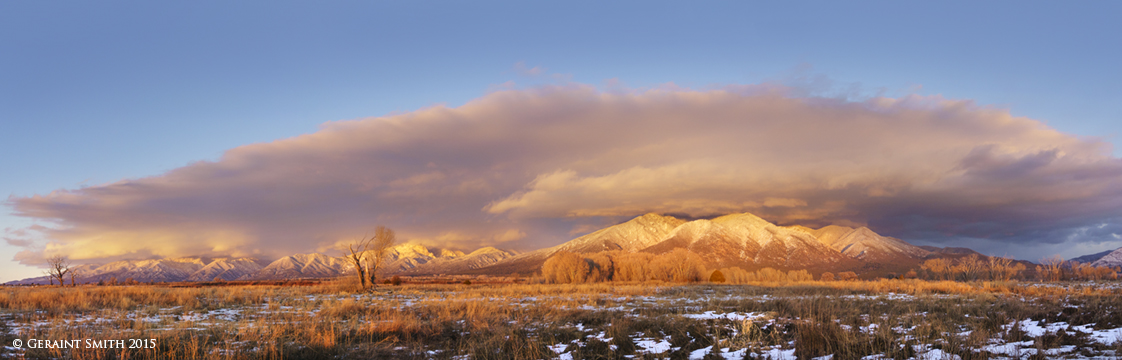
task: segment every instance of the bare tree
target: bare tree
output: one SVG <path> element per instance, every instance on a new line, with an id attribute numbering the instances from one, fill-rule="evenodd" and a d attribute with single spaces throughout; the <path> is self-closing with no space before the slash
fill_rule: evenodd
<path id="1" fill-rule="evenodd" d="M 394 245 L 396 240 L 394 231 L 383 226 L 377 226 L 375 230 L 375 234 L 371 240 L 370 244 L 370 248 L 368 252 L 367 272 L 372 286 L 376 284 L 375 280 L 378 272 L 383 269 L 387 256 Z"/>
<path id="2" fill-rule="evenodd" d="M 1006 257 L 995 257 L 997 256 L 989 258 L 991 277 L 992 279 L 1002 281 L 1007 281 L 1012 279 L 1025 269 L 1025 265 L 1018 263 L 1014 263 L 1012 258 Z"/>
<path id="3" fill-rule="evenodd" d="M 361 286 L 364 290 L 367 286 L 366 283 L 367 279 L 366 272 L 366 268 L 364 265 L 364 259 L 370 243 L 369 239 L 365 236 L 348 245 L 349 255 L 346 255 L 347 259 L 351 261 L 356 270 L 357 276 L 359 277 Z"/>
<path id="4" fill-rule="evenodd" d="M 77 279 L 81 278 L 81 274 L 77 268 L 71 268 L 68 272 L 70 280 L 71 286 L 76 286 L 77 284 Z"/>
<path id="5" fill-rule="evenodd" d="M 357 239 L 348 246 L 349 254 L 345 254 L 346 258 L 350 261 L 355 268 L 360 281 L 361 286 L 365 289 L 368 283 L 372 286 L 376 285 L 376 278 L 378 271 L 382 270 L 385 260 L 396 240 L 394 231 L 383 226 L 377 226 L 373 236 L 364 236 Z"/>
<path id="6" fill-rule="evenodd" d="M 1051 257 L 1042 259 L 1041 263 L 1043 266 L 1041 278 L 1046 281 L 1058 281 L 1062 280 L 1063 274 L 1063 266 L 1065 262 L 1061 256 L 1057 255 Z"/>
<path id="7" fill-rule="evenodd" d="M 52 280 L 52 285 L 54 279 L 57 279 L 60 285 L 65 285 L 65 276 L 71 271 L 68 259 L 60 255 L 47 258 L 49 269 L 46 271 Z"/>
<path id="8" fill-rule="evenodd" d="M 958 260 L 958 265 L 954 267 L 956 273 L 961 274 L 964 281 L 975 281 L 979 279 L 979 275 L 985 272 L 984 268 L 985 264 L 977 254 L 971 254 Z"/>

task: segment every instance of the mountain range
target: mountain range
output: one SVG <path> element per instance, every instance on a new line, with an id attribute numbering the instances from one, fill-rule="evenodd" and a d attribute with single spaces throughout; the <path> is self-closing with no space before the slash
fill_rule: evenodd
<path id="1" fill-rule="evenodd" d="M 353 266 L 346 258 L 316 253 L 291 255 L 266 263 L 254 258 L 219 258 L 191 257 L 145 260 L 117 261 L 102 265 L 87 264 L 71 267 L 80 283 L 110 282 L 113 278 L 120 282 L 130 279 L 143 283 L 154 282 L 212 281 L 305 279 L 310 278 L 330 278 L 354 273 Z M 467 254 L 460 251 L 441 249 L 431 249 L 417 244 L 402 244 L 390 249 L 384 274 L 455 274 L 490 265 L 515 255 L 515 253 L 490 247 L 483 248 Z M 52 280 L 45 275 L 6 283 L 5 285 L 47 284 Z"/>
<path id="2" fill-rule="evenodd" d="M 1122 266 L 1122 248 L 1120 248 L 1115 250 L 1071 259 L 1074 261 L 1089 262 L 1093 266 L 1117 267 Z"/>
<path id="3" fill-rule="evenodd" d="M 391 247 L 383 275 L 422 275 L 463 274 L 490 275 L 529 274 L 537 272 L 548 258 L 559 252 L 590 253 L 608 251 L 666 253 L 682 247 L 699 256 L 708 268 L 735 266 L 750 270 L 768 267 L 784 270 L 805 269 L 816 271 L 857 271 L 867 273 L 907 272 L 929 258 L 955 258 L 979 253 L 967 248 L 916 246 L 899 239 L 880 235 L 865 226 L 856 228 L 832 225 L 816 229 L 799 226 L 778 226 L 749 213 L 731 214 L 710 219 L 686 220 L 650 213 L 590 233 L 556 246 L 523 253 L 486 247 L 468 253 L 407 243 Z M 353 266 L 346 258 L 314 253 L 287 256 L 267 263 L 253 258 L 213 258 L 193 257 L 112 262 L 104 265 L 82 265 L 75 267 L 81 282 L 91 282 L 132 279 L 142 282 L 161 282 L 229 280 L 265 280 L 338 277 L 353 272 Z M 1098 266 L 1122 266 L 1122 249 L 1072 259 Z M 50 280 L 44 276 L 10 282 L 6 284 L 43 284 Z"/>
<path id="4" fill-rule="evenodd" d="M 888 271 L 913 267 L 927 258 L 947 256 L 942 253 L 921 248 L 895 238 L 882 236 L 865 227 L 828 226 L 817 230 L 799 226 L 778 226 L 749 213 L 731 214 L 715 218 L 689 221 L 651 213 L 593 232 L 556 246 L 525 253 L 467 273 L 489 274 L 531 273 L 538 270 L 546 259 L 561 251 L 584 253 L 610 251 L 665 253 L 678 248 L 685 248 L 701 257 L 708 268 L 734 266 L 750 270 L 765 267 L 781 269 L 805 269 L 834 271 L 882 269 Z"/>

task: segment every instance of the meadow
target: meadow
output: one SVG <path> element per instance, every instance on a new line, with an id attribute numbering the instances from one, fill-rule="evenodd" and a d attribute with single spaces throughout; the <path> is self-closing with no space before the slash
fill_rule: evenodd
<path id="1" fill-rule="evenodd" d="M 571 284 L 488 283 L 418 284 L 407 281 L 401 285 L 382 285 L 366 291 L 348 279 L 296 286 L 242 285 L 183 287 L 159 285 L 0 287 L 0 359 L 260 359 L 378 358 L 397 359 L 968 359 L 1113 358 L 1122 354 L 1122 286 L 1117 282 L 966 282 L 914 280 L 762 282 L 740 285 L 701 283 L 686 284 L 655 282 Z M 138 349 L 89 348 L 86 340 L 137 340 Z M 28 348 L 32 340 L 79 340 L 78 348 Z"/>

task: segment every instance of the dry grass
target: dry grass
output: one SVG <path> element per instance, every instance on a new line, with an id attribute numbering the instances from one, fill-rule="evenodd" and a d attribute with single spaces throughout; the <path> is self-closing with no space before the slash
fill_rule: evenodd
<path id="1" fill-rule="evenodd" d="M 1045 286 L 1012 282 L 996 283 L 929 282 L 920 280 L 877 281 L 774 283 L 736 285 L 641 283 L 605 283 L 574 285 L 524 285 L 518 284 L 381 286 L 364 293 L 346 281 L 307 286 L 236 286 L 185 288 L 153 286 L 0 288 L 0 339 L 6 346 L 16 339 L 157 339 L 157 349 L 59 349 L 3 350 L 2 356 L 85 359 L 154 359 L 391 358 L 444 359 L 467 354 L 471 359 L 554 358 L 559 350 L 577 358 L 619 358 L 628 354 L 640 358 L 682 358 L 708 347 L 757 353 L 794 348 L 796 357 L 807 358 L 833 354 L 835 359 L 855 359 L 874 354 L 903 359 L 917 356 L 917 347 L 934 348 L 969 359 L 991 357 L 987 351 L 976 351 L 997 339 L 1008 342 L 1030 341 L 1042 350 L 1067 344 L 1093 355 L 1118 350 L 1092 341 L 1085 335 L 1067 333 L 1030 337 L 1008 323 L 1029 319 L 1092 325 L 1097 329 L 1122 327 L 1122 305 L 1117 288 L 1093 284 Z M 670 342 L 670 350 L 657 354 L 645 352 L 640 339 Z M 751 318 L 690 318 L 685 314 L 751 314 Z"/>

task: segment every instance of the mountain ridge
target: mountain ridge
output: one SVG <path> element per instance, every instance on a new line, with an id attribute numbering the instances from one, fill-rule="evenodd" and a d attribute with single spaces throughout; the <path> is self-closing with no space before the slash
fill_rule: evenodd
<path id="1" fill-rule="evenodd" d="M 959 257 L 979 253 L 967 248 L 941 248 L 930 246 L 916 246 L 900 239 L 879 235 L 869 228 L 832 225 L 814 229 L 798 225 L 779 226 L 750 213 L 733 213 L 709 219 L 684 220 L 671 216 L 649 213 L 583 235 L 561 244 L 524 253 L 485 247 L 466 253 L 459 250 L 435 248 L 413 243 L 400 244 L 391 248 L 382 275 L 440 275 L 463 274 L 489 275 L 530 274 L 539 271 L 544 261 L 558 252 L 593 253 L 605 251 L 642 252 L 660 254 L 683 248 L 699 255 L 705 264 L 714 268 L 732 266 L 748 269 L 767 267 L 782 269 L 810 269 L 822 271 L 897 271 L 915 267 L 926 259 L 937 257 Z M 268 280 L 308 278 L 331 278 L 354 273 L 353 266 L 345 257 L 314 253 L 288 255 L 268 263 L 253 258 L 195 257 L 117 261 L 102 265 L 81 265 L 74 267 L 81 283 L 131 279 L 141 282 Z M 1072 259 L 1097 266 L 1122 266 L 1122 248 Z M 51 279 L 42 276 L 8 282 L 4 285 L 47 284 Z"/>
<path id="2" fill-rule="evenodd" d="M 707 267 L 737 266 L 747 269 L 766 267 L 785 269 L 810 269 L 828 271 L 849 271 L 854 270 L 892 272 L 915 267 L 925 259 L 934 256 L 942 256 L 898 239 L 879 235 L 866 227 L 854 228 L 831 226 L 815 229 L 799 226 L 777 226 L 751 213 L 733 213 L 713 218 L 688 221 L 658 214 L 648 213 L 619 224 L 595 231 L 562 244 L 513 257 L 473 272 L 477 274 L 528 274 L 539 270 L 547 258 L 560 251 L 591 253 L 614 250 L 660 254 L 683 248 L 700 255 Z M 623 242 L 615 239 L 620 235 L 640 237 L 637 241 Z M 620 246 L 626 243 L 631 247 Z"/>
<path id="3" fill-rule="evenodd" d="M 105 264 L 81 264 L 73 267 L 79 283 L 110 282 L 114 279 L 122 283 L 129 279 L 142 283 L 161 282 L 238 281 L 332 278 L 354 273 L 352 262 L 341 256 L 334 256 L 318 253 L 288 255 L 270 262 L 248 257 L 238 258 L 183 257 L 175 258 L 115 261 Z M 390 255 L 384 271 L 384 275 L 405 274 L 432 274 L 453 273 L 466 269 L 480 268 L 515 255 L 510 251 L 489 247 L 478 249 L 469 254 L 457 250 L 428 248 L 417 244 L 405 243 L 390 248 Z M 9 285 L 49 284 L 53 280 L 47 276 L 40 276 L 3 283 Z"/>

